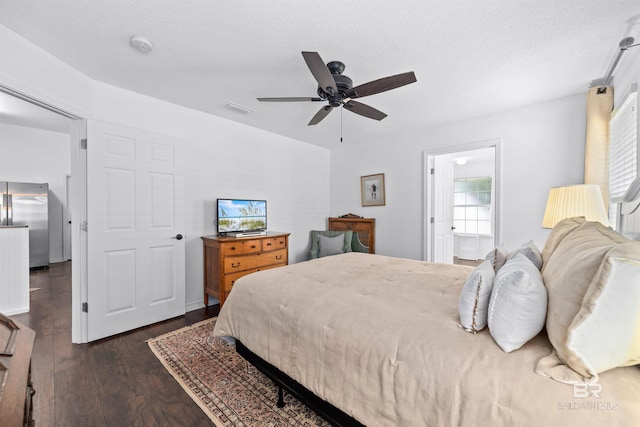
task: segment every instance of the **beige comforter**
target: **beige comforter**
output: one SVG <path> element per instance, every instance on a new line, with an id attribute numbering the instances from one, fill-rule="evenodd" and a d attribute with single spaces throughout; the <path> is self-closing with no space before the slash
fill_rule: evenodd
<path id="1" fill-rule="evenodd" d="M 593 397 L 596 387 L 574 391 L 573 387 L 533 373 L 538 360 L 552 351 L 544 332 L 513 353 L 504 353 L 494 342 L 486 329 L 473 336 L 458 327 L 458 295 L 471 268 L 358 253 L 347 253 L 256 273 L 238 280 L 224 306 L 214 329 L 214 335 L 236 337 L 255 353 L 280 369 L 318 395 L 368 426 L 623 426 L 640 425 L 640 371 L 639 367 L 618 368 L 602 374 L 600 398 Z"/>

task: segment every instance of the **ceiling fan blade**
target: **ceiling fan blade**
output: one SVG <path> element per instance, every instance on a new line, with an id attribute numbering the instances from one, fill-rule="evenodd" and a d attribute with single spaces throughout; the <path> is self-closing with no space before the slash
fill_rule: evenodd
<path id="1" fill-rule="evenodd" d="M 344 104 L 344 106 L 347 110 L 365 117 L 380 121 L 388 116 L 386 114 L 374 108 L 362 103 L 352 100 L 351 100 Z"/>
<path id="2" fill-rule="evenodd" d="M 400 87 L 417 81 L 414 72 L 409 72 L 386 77 L 363 84 L 352 88 L 347 94 L 348 97 L 353 98 L 363 97 L 379 93 Z"/>
<path id="3" fill-rule="evenodd" d="M 313 97 L 269 97 L 267 98 L 257 98 L 258 101 L 263 102 L 306 102 L 319 101 L 323 101 L 323 98 Z"/>
<path id="4" fill-rule="evenodd" d="M 302 54 L 311 72 L 321 88 L 326 92 L 330 94 L 337 93 L 337 87 L 332 75 L 323 60 L 317 52 L 307 52 L 303 51 Z"/>
<path id="5" fill-rule="evenodd" d="M 314 116 L 308 124 L 308 126 L 316 125 L 317 124 L 321 121 L 330 113 L 333 108 L 332 106 L 328 105 L 319 110 Z"/>

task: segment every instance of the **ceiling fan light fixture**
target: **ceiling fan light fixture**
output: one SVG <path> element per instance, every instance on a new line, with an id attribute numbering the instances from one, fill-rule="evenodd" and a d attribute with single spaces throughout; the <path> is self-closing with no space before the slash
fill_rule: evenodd
<path id="1" fill-rule="evenodd" d="M 153 47 L 150 41 L 143 37 L 137 36 L 132 36 L 130 39 L 130 43 L 131 47 L 140 52 L 146 54 L 150 53 L 152 51 Z"/>

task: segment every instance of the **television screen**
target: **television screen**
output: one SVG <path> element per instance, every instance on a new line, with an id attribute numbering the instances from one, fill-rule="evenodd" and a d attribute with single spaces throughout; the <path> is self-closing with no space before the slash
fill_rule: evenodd
<path id="1" fill-rule="evenodd" d="M 217 230 L 219 234 L 237 232 L 262 230 L 266 230 L 267 226 L 267 219 L 266 200 L 223 199 L 217 199 Z"/>

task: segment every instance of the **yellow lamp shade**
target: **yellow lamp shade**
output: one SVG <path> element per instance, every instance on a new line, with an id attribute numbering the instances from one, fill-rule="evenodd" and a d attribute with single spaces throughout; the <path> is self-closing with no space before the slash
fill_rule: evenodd
<path id="1" fill-rule="evenodd" d="M 566 218 L 577 217 L 584 217 L 588 221 L 597 221 L 607 226 L 609 225 L 608 216 L 604 204 L 600 188 L 597 184 L 583 184 L 561 187 L 555 187 L 550 190 L 547 202 L 542 225 L 545 228 L 552 228 L 560 221 Z"/>

